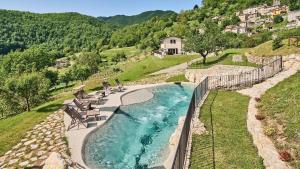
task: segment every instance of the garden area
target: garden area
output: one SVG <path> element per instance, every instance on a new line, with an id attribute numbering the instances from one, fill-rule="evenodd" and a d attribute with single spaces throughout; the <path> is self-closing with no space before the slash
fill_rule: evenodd
<path id="1" fill-rule="evenodd" d="M 205 102 L 200 111 L 200 119 L 206 127 L 207 133 L 200 135 L 193 135 L 192 150 L 191 154 L 190 169 L 209 169 L 213 168 L 224 169 L 232 168 L 247 169 L 260 169 L 264 168 L 262 159 L 257 154 L 257 150 L 253 144 L 251 136 L 247 130 L 246 121 L 249 98 L 241 95 L 235 92 L 223 91 L 212 91 Z M 211 134 L 213 129 L 213 135 Z"/>
<path id="2" fill-rule="evenodd" d="M 264 126 L 264 130 L 265 134 L 271 138 L 275 145 L 278 151 L 281 155 L 282 160 L 289 162 L 294 168 L 299 169 L 300 167 L 300 118 L 299 114 L 300 110 L 300 71 L 298 73 L 283 81 L 274 87 L 270 89 L 262 96 L 261 101 L 258 106 L 259 112 L 263 122 Z"/>

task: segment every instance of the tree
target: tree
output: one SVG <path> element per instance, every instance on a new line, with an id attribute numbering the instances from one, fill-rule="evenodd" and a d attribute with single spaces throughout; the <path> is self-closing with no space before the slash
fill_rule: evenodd
<path id="1" fill-rule="evenodd" d="M 49 96 L 49 92 L 50 84 L 49 80 L 40 74 L 36 73 L 26 73 L 21 75 L 12 77 L 7 80 L 6 83 L 6 88 L 11 92 L 15 94 L 19 98 L 24 100 L 26 106 L 26 110 L 29 111 L 31 110 L 31 106 L 41 102 L 41 101 L 45 99 Z"/>
<path id="2" fill-rule="evenodd" d="M 100 64 L 102 63 L 102 56 L 94 52 L 84 52 L 80 54 L 76 60 L 76 64 L 79 65 L 85 66 L 89 68 L 90 69 L 92 74 L 93 74 L 97 73 L 99 69 L 98 69 Z"/>
<path id="3" fill-rule="evenodd" d="M 199 6 L 197 4 L 192 8 L 195 10 L 199 9 Z"/>
<path id="4" fill-rule="evenodd" d="M 278 15 L 273 18 L 273 22 L 276 24 L 283 22 L 283 20 L 284 20 L 282 16 Z"/>
<path id="5" fill-rule="evenodd" d="M 56 71 L 48 70 L 44 70 L 44 75 L 50 82 L 50 86 L 52 87 L 56 85 L 58 81 L 58 72 Z"/>
<path id="6" fill-rule="evenodd" d="M 65 83 L 65 87 L 68 87 L 68 85 L 72 80 L 73 82 L 73 78 L 72 73 L 71 71 L 68 71 L 66 72 L 58 75 L 60 76 L 58 78 L 60 83 Z"/>
<path id="7" fill-rule="evenodd" d="M 88 79 L 88 78 L 91 74 L 91 72 L 89 68 L 85 66 L 74 66 L 72 69 L 72 73 L 75 81 L 76 80 L 80 80 L 83 85 L 83 83 L 84 81 Z"/>
<path id="8" fill-rule="evenodd" d="M 9 74 L 14 74 L 16 73 L 21 74 L 26 72 L 27 73 L 41 70 L 54 64 L 54 55 L 49 53 L 42 48 L 36 47 L 32 47 L 22 52 L 20 51 L 12 52 L 7 55 L 3 58 L 3 67 L 2 67 L 4 74 L 8 75 Z"/>
<path id="9" fill-rule="evenodd" d="M 203 29 L 203 33 L 199 33 L 199 31 L 195 31 L 191 33 L 188 34 L 185 43 L 185 51 L 194 52 L 196 52 L 200 54 L 203 58 L 203 64 L 207 63 L 206 62 L 206 59 L 208 54 L 213 52 L 217 52 L 223 48 L 224 44 L 224 40 L 221 31 L 219 30 L 218 25 L 210 20 L 205 20 Z"/>

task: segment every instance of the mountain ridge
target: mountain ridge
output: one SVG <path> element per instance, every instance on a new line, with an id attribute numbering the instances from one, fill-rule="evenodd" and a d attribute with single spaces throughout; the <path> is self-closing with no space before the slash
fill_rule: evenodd
<path id="1" fill-rule="evenodd" d="M 160 17 L 160 18 L 164 17 L 168 17 L 172 15 L 177 14 L 176 12 L 169 10 L 163 11 L 165 10 L 152 10 L 150 11 L 146 11 L 139 14 L 133 15 L 117 15 L 106 17 L 98 17 L 98 19 L 103 21 L 109 24 L 116 25 L 121 27 L 130 26 L 128 25 L 138 24 L 149 20 L 155 17 Z"/>

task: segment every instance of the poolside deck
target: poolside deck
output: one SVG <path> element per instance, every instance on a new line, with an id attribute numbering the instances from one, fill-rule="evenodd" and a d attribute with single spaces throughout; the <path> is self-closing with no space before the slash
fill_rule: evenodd
<path id="1" fill-rule="evenodd" d="M 66 137 L 67 137 L 70 150 L 71 154 L 72 160 L 87 168 L 88 168 L 85 164 L 82 157 L 82 148 L 84 144 L 85 138 L 96 129 L 98 128 L 107 122 L 114 114 L 114 113 L 122 104 L 121 98 L 125 95 L 134 91 L 142 89 L 161 85 L 165 84 L 166 83 L 163 83 L 159 84 L 150 84 L 146 85 L 128 86 L 124 87 L 127 89 L 123 92 L 117 92 L 108 96 L 104 98 L 104 103 L 98 107 L 96 108 L 100 108 L 101 115 L 98 121 L 92 121 L 88 128 L 86 128 L 82 125 L 78 128 L 76 127 L 68 131 L 66 131 Z M 66 126 L 70 125 L 71 119 L 69 116 L 65 114 L 64 119 L 65 126 Z M 141 94 L 139 100 L 141 101 L 149 99 L 149 97 L 145 96 L 145 98 L 140 98 L 144 96 L 142 95 Z"/>

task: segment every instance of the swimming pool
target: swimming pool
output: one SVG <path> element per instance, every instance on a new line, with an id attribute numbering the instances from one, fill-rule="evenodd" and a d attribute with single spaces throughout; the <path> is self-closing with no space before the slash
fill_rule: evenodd
<path id="1" fill-rule="evenodd" d="M 168 157 L 168 151 L 169 139 L 176 129 L 178 125 L 179 116 L 185 116 L 191 99 L 194 87 L 191 85 L 181 85 L 170 84 L 147 89 L 152 92 L 153 92 L 154 96 L 151 100 L 141 103 L 125 106 L 121 106 L 112 119 L 108 121 L 105 125 L 98 129 L 89 136 L 88 137 L 83 148 L 83 155 L 86 165 L 93 169 L 118 169 L 147 168 L 159 165 Z"/>

